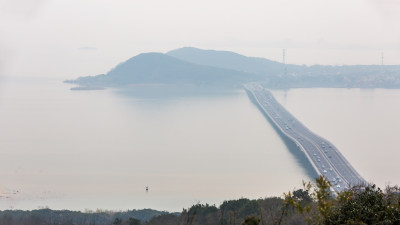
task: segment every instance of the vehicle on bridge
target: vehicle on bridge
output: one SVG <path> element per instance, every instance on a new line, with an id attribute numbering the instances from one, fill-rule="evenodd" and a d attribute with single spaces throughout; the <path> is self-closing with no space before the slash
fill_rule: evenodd
<path id="1" fill-rule="evenodd" d="M 280 132 L 296 144 L 300 150 L 304 153 L 317 174 L 322 175 L 337 185 L 332 187 L 334 190 L 339 192 L 355 185 L 366 184 L 365 180 L 361 177 L 351 165 L 337 149 L 334 145 L 325 139 L 313 133 L 292 115 L 282 106 L 277 102 L 273 96 L 268 90 L 258 83 L 251 83 L 244 86 L 250 98 L 254 99 L 259 108 L 272 122 L 275 127 L 277 127 Z M 326 164 L 329 171 L 324 168 Z M 341 183 L 342 185 L 336 184 Z"/>

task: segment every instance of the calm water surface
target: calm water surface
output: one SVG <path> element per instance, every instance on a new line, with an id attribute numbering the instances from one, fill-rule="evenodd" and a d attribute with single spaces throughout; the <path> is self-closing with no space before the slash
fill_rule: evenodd
<path id="1" fill-rule="evenodd" d="M 301 179 L 309 179 L 306 171 L 243 91 L 238 92 L 205 94 L 193 93 L 185 96 L 179 93 L 159 93 L 110 89 L 97 91 L 69 91 L 70 86 L 57 80 L 41 79 L 16 79 L 1 80 L 0 87 L 0 194 L 6 197 L 0 198 L 0 209 L 34 209 L 42 207 L 79 210 L 90 209 L 132 209 L 149 208 L 178 211 L 197 202 L 219 204 L 224 200 L 242 197 L 255 198 L 270 196 L 281 196 L 282 192 L 301 186 Z M 399 170 L 400 147 L 397 142 L 400 125 L 400 90 L 318 89 L 293 89 L 286 91 L 272 91 L 278 100 L 310 129 L 334 143 L 363 177 L 382 186 L 389 183 L 400 184 Z M 148 193 L 144 190 L 147 185 L 150 189 Z"/>
<path id="2" fill-rule="evenodd" d="M 0 87 L 0 193 L 10 198 L 0 198 L 0 209 L 33 209 L 44 207 L 79 210 L 90 209 L 131 209 L 150 208 L 174 211 L 179 211 L 197 202 L 219 204 L 224 200 L 242 197 L 255 198 L 270 196 L 281 196 L 283 192 L 300 186 L 302 179 L 308 179 L 307 174 L 298 161 L 290 152 L 279 136 L 243 91 L 230 93 L 192 94 L 186 97 L 175 93 L 165 95 L 139 94 L 135 92 L 117 90 L 69 91 L 70 85 L 64 84 L 59 80 L 35 79 L 16 79 L 1 80 Z M 144 191 L 149 185 L 149 192 Z"/>
<path id="3" fill-rule="evenodd" d="M 398 141 L 400 132 L 400 90 L 390 89 L 328 89 L 293 89 L 286 91 L 273 91 L 274 95 L 280 103 L 284 105 L 290 112 L 311 130 L 326 138 L 334 144 L 360 174 L 369 182 L 373 182 L 382 187 L 389 184 L 400 184 L 400 145 Z"/>

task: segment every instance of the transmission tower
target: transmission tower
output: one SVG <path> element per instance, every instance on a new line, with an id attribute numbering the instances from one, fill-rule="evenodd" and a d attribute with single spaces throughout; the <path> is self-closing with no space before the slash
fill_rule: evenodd
<path id="1" fill-rule="evenodd" d="M 285 60 L 285 56 L 286 54 L 285 53 L 285 49 L 283 49 L 283 54 L 282 52 L 283 56 L 282 62 L 284 67 L 284 71 L 282 72 L 284 72 L 284 76 L 286 76 L 287 72 L 286 64 Z"/>

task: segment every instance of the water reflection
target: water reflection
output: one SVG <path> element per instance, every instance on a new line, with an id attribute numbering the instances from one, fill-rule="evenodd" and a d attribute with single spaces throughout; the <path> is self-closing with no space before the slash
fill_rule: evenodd
<path id="1" fill-rule="evenodd" d="M 11 207 L 25 209 L 47 206 L 57 209 L 94 209 L 98 208 L 115 209 L 150 208 L 178 211 L 198 201 L 218 204 L 223 200 L 242 197 L 256 198 L 273 195 L 278 196 L 298 185 L 307 175 L 295 157 L 290 153 L 282 140 L 243 91 L 219 91 L 215 92 L 171 89 L 166 90 L 137 89 L 114 89 L 87 91 L 69 91 L 69 85 L 58 82 L 16 82 L 7 86 L 0 111 L 0 141 L 2 145 L 0 162 L 1 190 L 20 190 L 20 195 L 10 201 L 0 201 L 0 208 L 6 209 Z M 150 186 L 151 190 L 146 195 L 145 186 Z"/>
<path id="2" fill-rule="evenodd" d="M 312 89 L 292 89 L 286 92 L 280 91 L 273 91 L 276 98 L 295 116 L 312 131 L 329 140 L 335 145 L 353 166 L 367 181 L 373 182 L 382 187 L 389 183 L 396 184 L 400 184 L 400 177 L 397 172 L 400 168 L 397 160 L 400 156 L 400 151 L 398 151 L 397 136 L 400 125 L 400 104 L 396 104 L 400 98 L 400 90 L 394 89 L 365 89 L 316 88 Z"/>
<path id="3" fill-rule="evenodd" d="M 214 88 L 187 86 L 160 85 L 138 85 L 136 86 L 125 87 L 119 88 L 112 88 L 113 92 L 124 97 L 127 97 L 145 101 L 158 100 L 171 100 L 183 98 L 194 98 L 199 97 L 204 98 L 211 97 L 209 98 L 228 96 L 241 94 L 243 89 Z"/>

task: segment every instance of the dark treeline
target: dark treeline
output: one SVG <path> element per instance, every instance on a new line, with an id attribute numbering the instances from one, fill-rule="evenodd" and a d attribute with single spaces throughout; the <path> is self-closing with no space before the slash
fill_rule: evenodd
<path id="1" fill-rule="evenodd" d="M 120 212 L 98 210 L 94 212 L 90 211 L 84 212 L 65 210 L 38 209 L 38 210 L 27 211 L 19 210 L 10 210 L 0 211 L 0 225 L 70 225 L 74 224 L 85 225 L 107 225 L 116 223 L 119 224 L 140 224 L 143 222 L 149 221 L 150 219 L 163 214 L 167 214 L 168 212 L 149 209 L 136 210 L 132 210 Z M 130 223 L 118 223 L 118 221 L 126 221 Z"/>
<path id="2" fill-rule="evenodd" d="M 301 224 L 303 220 L 300 216 L 295 213 L 294 208 L 287 210 L 284 209 L 284 199 L 276 197 L 261 199 L 251 200 L 244 198 L 236 200 L 225 201 L 218 207 L 206 204 L 197 204 L 188 209 L 184 210 L 179 216 L 163 215 L 155 217 L 148 222 L 143 224 L 150 225 L 175 225 L 179 224 L 186 225 L 237 225 L 244 224 L 245 220 L 252 221 L 259 221 L 255 224 Z"/>
<path id="3" fill-rule="evenodd" d="M 248 217 L 253 216 L 263 218 L 263 221 L 270 224 L 282 217 L 282 207 L 285 201 L 281 198 L 273 197 L 263 199 L 251 200 L 244 198 L 233 200 L 225 201 L 218 207 L 206 204 L 197 204 L 188 209 L 184 209 L 181 213 L 169 213 L 152 210 L 142 210 L 122 212 L 80 212 L 64 210 L 58 210 L 44 209 L 28 211 L 16 210 L 12 210 L 0 211 L 0 225 L 22 225 L 29 224 L 52 225 L 56 224 L 63 225 L 70 225 L 74 224 L 85 225 L 104 225 L 108 224 L 135 225 L 141 224 L 146 225 L 155 225 L 204 224 L 240 224 Z M 283 221 L 291 221 L 296 218 L 287 212 Z"/>
<path id="4" fill-rule="evenodd" d="M 118 225 L 257 225 L 290 224 L 325 224 L 329 225 L 350 224 L 389 224 L 400 225 L 400 188 L 396 186 L 387 186 L 385 190 L 378 188 L 374 185 L 357 186 L 339 193 L 332 193 L 329 182 L 323 177 L 318 177 L 315 183 L 304 183 L 303 188 L 284 194 L 283 198 L 274 197 L 252 200 L 244 198 L 233 200 L 225 201 L 219 206 L 204 204 L 197 204 L 179 213 L 170 213 L 151 210 L 137 210 L 122 212 L 86 212 L 60 211 L 47 209 L 28 211 L 13 210 L 0 211 L 0 225 L 23 225 L 27 224 L 34 225 L 70 225 L 74 224 L 91 225 L 103 225 L 107 224 Z"/>
<path id="5" fill-rule="evenodd" d="M 356 186 L 339 193 L 332 193 L 329 182 L 322 176 L 317 178 L 315 183 L 304 183 L 303 188 L 290 192 L 284 194 L 284 198 L 268 198 L 255 200 L 243 199 L 226 201 L 218 207 L 214 206 L 197 204 L 193 206 L 189 209 L 182 212 L 179 216 L 167 215 L 162 215 L 155 217 L 148 222 L 143 224 L 150 225 L 171 225 L 175 224 L 190 225 L 257 225 L 290 224 L 319 224 L 334 225 L 347 224 L 356 225 L 371 224 L 400 225 L 400 188 L 397 186 L 387 186 L 385 190 L 378 188 L 374 185 L 368 185 Z"/>

